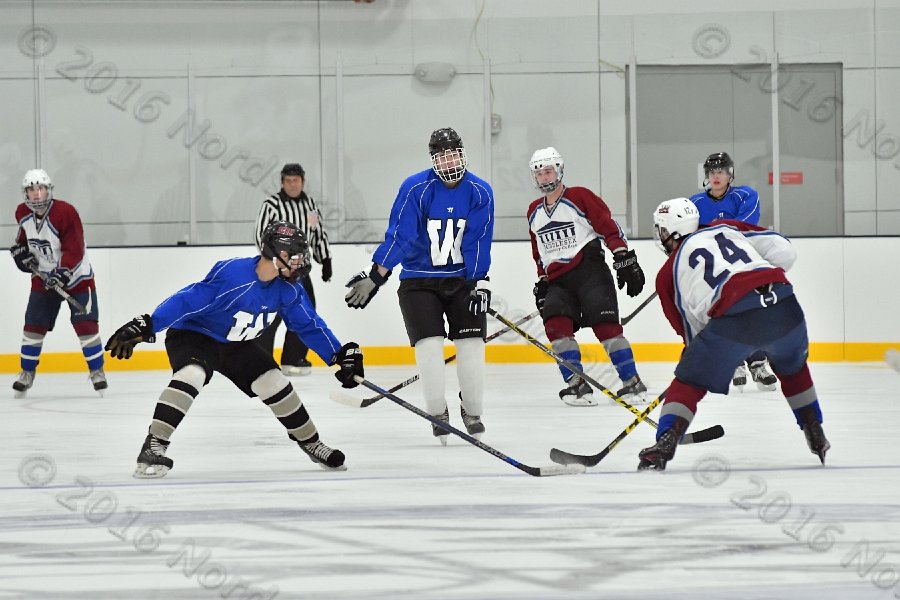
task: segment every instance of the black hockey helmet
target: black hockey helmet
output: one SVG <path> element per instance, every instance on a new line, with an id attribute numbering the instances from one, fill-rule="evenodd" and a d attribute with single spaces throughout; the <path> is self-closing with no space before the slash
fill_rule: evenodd
<path id="1" fill-rule="evenodd" d="M 281 171 L 281 178 L 283 182 L 285 176 L 300 176 L 305 182 L 305 171 L 299 163 L 289 163 L 284 165 Z"/>
<path id="2" fill-rule="evenodd" d="M 429 152 L 432 156 L 446 150 L 453 149 L 462 149 L 463 145 L 460 137 L 454 129 L 448 127 L 435 130 L 431 135 L 429 142 Z"/>
<path id="3" fill-rule="evenodd" d="M 277 221 L 269 224 L 265 229 L 261 239 L 261 253 L 264 258 L 272 259 L 277 258 L 285 268 L 290 268 L 280 257 L 281 251 L 285 251 L 290 259 L 298 256 L 301 264 L 288 279 L 295 281 L 299 278 L 308 275 L 311 270 L 311 258 L 309 246 L 306 236 L 296 225 L 283 221 Z"/>
<path id="4" fill-rule="evenodd" d="M 704 163 L 704 173 L 708 175 L 711 170 L 720 169 L 727 170 L 733 178 L 734 166 L 734 162 L 728 154 L 724 152 L 718 152 L 708 156 Z"/>

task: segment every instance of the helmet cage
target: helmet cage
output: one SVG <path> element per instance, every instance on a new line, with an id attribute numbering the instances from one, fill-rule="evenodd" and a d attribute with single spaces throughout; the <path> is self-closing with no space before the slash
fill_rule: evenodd
<path id="1" fill-rule="evenodd" d="M 309 274 L 311 270 L 311 254 L 305 234 L 292 224 L 282 221 L 270 223 L 266 228 L 261 241 L 261 253 L 263 257 L 272 259 L 279 272 L 279 276 L 293 283 Z M 282 251 L 288 255 L 288 263 L 281 256 Z M 283 275 L 282 270 L 287 269 L 290 275 Z"/>
<path id="2" fill-rule="evenodd" d="M 444 182 L 450 184 L 455 183 L 461 180 L 465 173 L 467 168 L 467 156 L 464 148 L 460 147 L 443 150 L 431 155 L 432 168 L 439 178 Z"/>

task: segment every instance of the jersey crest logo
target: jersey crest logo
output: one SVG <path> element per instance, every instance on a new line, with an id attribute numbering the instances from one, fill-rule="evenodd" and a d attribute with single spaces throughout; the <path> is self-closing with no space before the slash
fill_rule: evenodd
<path id="1" fill-rule="evenodd" d="M 234 320 L 234 324 L 226 337 L 229 341 L 243 341 L 256 338 L 267 326 L 273 322 L 276 312 L 269 312 L 258 314 L 253 314 L 243 311 L 238 311 L 233 316 Z"/>
<path id="2" fill-rule="evenodd" d="M 54 263 L 55 261 L 52 247 L 49 241 L 38 239 L 29 239 L 28 242 L 30 247 L 33 251 L 41 256 L 47 261 Z"/>
<path id="3" fill-rule="evenodd" d="M 575 224 L 572 222 L 565 222 L 551 221 L 536 231 L 536 236 L 541 243 L 544 249 L 548 252 L 563 252 L 576 246 L 577 242 Z"/>
<path id="4" fill-rule="evenodd" d="M 430 253 L 433 266 L 445 266 L 449 264 L 460 264 L 464 262 L 461 250 L 462 240 L 466 225 L 466 219 L 448 219 L 444 220 L 430 219 L 427 223 L 427 230 L 430 242 Z"/>

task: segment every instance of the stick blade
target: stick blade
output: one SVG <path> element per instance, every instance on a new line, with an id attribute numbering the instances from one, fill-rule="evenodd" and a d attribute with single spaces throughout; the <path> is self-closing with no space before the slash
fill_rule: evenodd
<path id="1" fill-rule="evenodd" d="M 720 425 L 716 425 L 709 428 L 686 434 L 680 443 L 681 445 L 697 443 L 701 443 L 721 438 L 725 433 L 724 428 Z"/>
<path id="2" fill-rule="evenodd" d="M 544 477 L 551 476 L 580 474 L 585 473 L 586 468 L 583 464 L 579 464 L 574 464 L 562 465 L 558 464 L 539 467 L 539 476 Z"/>
<path id="3" fill-rule="evenodd" d="M 550 457 L 553 462 L 565 466 L 572 466 L 584 468 L 596 465 L 599 461 L 598 457 L 573 454 L 553 447 L 550 452 Z"/>
<path id="4" fill-rule="evenodd" d="M 329 394 L 329 398 L 335 402 L 348 406 L 356 408 L 364 407 L 364 399 L 360 399 L 339 391 L 331 391 Z"/>

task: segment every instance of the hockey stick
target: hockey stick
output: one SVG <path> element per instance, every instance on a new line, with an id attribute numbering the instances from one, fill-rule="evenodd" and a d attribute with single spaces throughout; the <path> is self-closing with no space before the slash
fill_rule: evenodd
<path id="1" fill-rule="evenodd" d="M 612 400 L 624 407 L 638 417 L 642 414 L 639 410 L 621 398 L 579 369 L 572 363 L 564 358 L 518 327 L 493 309 L 489 308 L 489 313 L 556 361 L 608 396 Z M 720 426 L 714 427 L 687 434 L 682 438 L 681 444 L 702 443 L 722 436 L 724 432 Z M 640 420 L 646 420 L 653 428 L 658 428 L 658 424 L 645 414 Z"/>
<path id="2" fill-rule="evenodd" d="M 61 296 L 75 309 L 78 314 L 84 315 L 88 314 L 87 309 L 79 302 L 58 285 L 51 286 L 51 288 Z M 41 279 L 44 284 L 46 284 L 48 279 L 46 275 L 38 270 L 37 268 L 32 266 L 31 269 L 32 273 Z"/>
<path id="3" fill-rule="evenodd" d="M 640 422 L 646 418 L 665 397 L 666 393 L 665 390 L 631 423 L 609 444 L 600 452 L 594 455 L 581 455 L 570 453 L 554 448 L 550 452 L 550 456 L 551 460 L 560 465 L 581 465 L 585 467 L 593 467 L 606 457 L 628 434 L 638 426 Z M 710 429 L 721 428 L 720 426 L 716 426 Z"/>
<path id="4" fill-rule="evenodd" d="M 624 326 L 629 322 L 644 308 L 653 300 L 658 296 L 658 292 L 654 291 L 653 294 L 641 303 L 632 313 L 625 317 L 621 321 L 621 325 Z"/>
<path id="5" fill-rule="evenodd" d="M 473 445 L 530 475 L 537 477 L 584 473 L 585 467 L 579 464 L 567 465 L 550 465 L 542 467 L 535 467 L 523 464 L 508 456 L 468 434 L 433 416 L 384 389 L 361 377 L 355 375 L 354 379 L 360 384 L 377 393 L 381 394 L 402 407 L 424 418 L 445 431 L 454 434 Z"/>
<path id="6" fill-rule="evenodd" d="M 338 393 L 334 393 L 331 398 L 339 403 L 354 407 L 367 407 L 375 403 L 384 398 L 383 394 L 364 399 L 358 399 L 348 394 Z M 394 386 L 386 391 L 393 393 L 416 382 L 421 376 L 417 374 L 412 377 Z M 505 327 L 485 338 L 486 343 L 512 330 L 508 327 Z M 515 324 L 520 325 L 530 320 L 539 315 L 539 311 L 535 311 L 516 321 Z M 456 359 L 456 354 L 454 354 L 444 360 L 444 364 L 448 364 Z"/>

